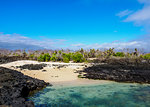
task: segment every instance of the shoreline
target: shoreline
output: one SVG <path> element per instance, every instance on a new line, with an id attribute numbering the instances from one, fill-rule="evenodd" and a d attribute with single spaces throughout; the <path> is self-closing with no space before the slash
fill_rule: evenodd
<path id="1" fill-rule="evenodd" d="M 108 62 L 108 64 L 101 64 L 101 63 L 93 65 L 92 63 L 84 64 L 86 63 L 72 63 L 52 62 L 42 62 L 27 60 L 19 60 L 21 61 L 16 61 L 4 64 L 0 64 L 0 67 L 5 67 L 9 69 L 16 70 L 24 74 L 25 75 L 38 79 L 43 80 L 46 82 L 56 84 L 62 83 L 66 84 L 66 83 L 70 84 L 70 82 L 73 82 L 73 84 L 84 84 L 85 79 L 88 83 L 89 82 L 88 79 L 89 79 L 95 82 L 92 83 L 98 83 L 94 81 L 112 81 L 126 83 L 138 83 L 145 84 L 149 83 L 150 80 L 148 79 L 149 71 L 149 66 L 146 66 L 145 64 L 144 68 L 136 66 L 131 65 L 135 63 L 132 63 L 128 65 L 122 65 L 121 62 L 116 61 Z M 33 68 L 35 69 L 30 69 Z"/>
<path id="2" fill-rule="evenodd" d="M 141 66 L 136 68 L 139 70 L 144 69 L 142 70 L 146 69 L 145 73 L 141 72 L 133 71 L 133 67 L 128 65 L 120 65 L 116 62 L 117 66 L 114 66 L 114 64 L 100 64 L 96 65 L 80 63 L 69 63 L 49 62 L 40 62 L 27 60 L 23 60 L 19 61 L 16 61 L 4 64 L 0 64 L 0 68 L 2 69 L 0 73 L 3 77 L 1 82 L 5 81 L 8 86 L 11 87 L 9 86 L 9 82 L 16 81 L 15 82 L 10 84 L 14 87 L 15 87 L 14 92 L 12 95 L 13 100 L 17 102 L 14 103 L 13 101 L 11 102 L 8 100 L 6 104 L 2 103 L 4 105 L 14 104 L 15 105 L 20 104 L 33 106 L 35 104 L 32 102 L 25 102 L 24 96 L 19 99 L 15 99 L 26 91 L 20 91 L 20 90 L 24 90 L 24 87 L 28 86 L 27 90 L 33 91 L 37 89 L 39 87 L 41 89 L 49 83 L 53 85 L 52 87 L 54 88 L 59 87 L 57 88 L 69 87 L 84 86 L 99 85 L 115 83 L 134 84 L 138 84 L 139 81 L 144 80 L 143 78 L 145 78 L 149 80 L 147 75 L 144 77 L 146 72 L 149 76 L 149 70 L 147 67 L 143 69 Z M 9 92 L 10 90 L 2 84 L 1 86 L 0 84 L 0 90 L 3 89 Z M 2 97 L 2 100 L 5 100 L 5 96 L 8 98 L 11 96 L 6 93 L 4 93 L 4 95 L 0 97 Z M 125 80 L 129 80 L 131 81 L 127 81 L 123 80 L 128 76 L 129 77 L 135 77 L 133 78 L 128 78 Z M 145 82 L 146 83 L 140 83 L 140 84 L 145 85 L 150 85 Z M 81 74 L 82 74 L 81 79 L 77 76 Z M 10 77 L 11 78 L 13 78 L 12 81 L 10 81 Z M 9 76 L 7 72 L 11 73 L 10 74 Z M 11 75 L 14 75 L 14 77 L 11 77 Z M 82 76 L 86 76 L 83 79 Z M 140 76 L 141 78 L 136 78 Z M 17 83 L 19 79 L 19 83 L 15 84 Z M 136 82 L 135 80 L 140 80 L 138 81 Z M 131 68 L 131 72 L 129 71 Z M 121 80 L 122 79 L 122 81 L 118 81 Z M 130 69 L 128 70 L 125 69 Z M 132 74 L 131 76 L 129 75 Z M 30 81 L 27 80 L 29 79 Z M 96 80 L 93 79 L 98 79 Z M 16 87 L 17 84 L 17 89 Z M 3 75 L 4 72 L 4 76 Z"/>
<path id="3" fill-rule="evenodd" d="M 5 67 L 13 70 L 16 70 L 24 74 L 25 75 L 29 76 L 33 78 L 38 78 L 36 79 L 45 80 L 43 81 L 51 83 L 55 82 L 72 81 L 77 80 L 78 78 L 79 73 L 77 73 L 77 71 L 82 70 L 84 69 L 87 64 L 81 63 L 67 63 L 51 62 L 41 62 L 25 60 L 21 60 L 23 61 L 19 61 L 11 62 L 6 64 L 2 64 L 0 65 L 1 67 Z M 27 69 L 23 69 L 24 67 L 22 68 L 23 65 L 27 65 L 28 68 L 31 68 L 33 66 L 35 69 L 34 65 L 37 64 L 37 69 L 31 70 Z M 39 67 L 41 64 L 45 64 L 47 65 L 42 68 L 39 68 Z"/>
<path id="4" fill-rule="evenodd" d="M 37 91 L 35 90 L 40 90 L 49 85 L 49 86 L 52 84 L 47 83 L 42 80 L 37 79 L 27 76 L 22 73 L 15 70 L 10 69 L 2 67 L 0 67 L 0 98 L 0 106 L 4 106 L 17 107 L 34 107 L 34 102 L 32 101 L 27 101 L 26 98 L 27 97 L 29 96 L 30 92 Z"/>
<path id="5" fill-rule="evenodd" d="M 85 79 L 81 78 L 83 79 L 79 78 L 78 79 L 70 81 L 65 81 L 55 82 L 51 82 L 51 84 L 55 87 L 59 86 L 57 87 L 61 86 L 62 87 L 69 87 L 72 86 L 70 87 L 79 86 L 83 86 L 96 85 L 105 84 L 114 83 L 114 81 L 104 80 L 99 80 Z"/>
<path id="6" fill-rule="evenodd" d="M 108 80 L 96 80 L 83 78 L 80 79 L 79 77 L 79 79 L 71 81 L 64 81 L 58 82 L 54 82 L 50 83 L 52 84 L 52 87 L 56 88 L 57 87 L 61 88 L 66 87 L 71 87 L 86 86 L 100 85 L 109 84 L 117 83 L 120 84 L 125 84 L 140 85 L 149 85 L 150 87 L 150 84 L 146 83 L 142 83 L 128 82 L 119 82 Z"/>

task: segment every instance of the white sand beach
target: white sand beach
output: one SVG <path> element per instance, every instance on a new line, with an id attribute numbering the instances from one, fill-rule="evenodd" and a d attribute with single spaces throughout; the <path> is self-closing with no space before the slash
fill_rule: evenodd
<path id="1" fill-rule="evenodd" d="M 42 80 L 45 80 L 43 81 L 48 82 L 54 85 L 54 84 L 57 85 L 63 84 L 64 85 L 81 85 L 103 83 L 108 81 L 98 80 L 91 80 L 78 78 L 79 73 L 75 73 L 77 72 L 75 71 L 82 70 L 85 68 L 85 64 L 87 66 L 91 66 L 90 64 L 78 63 L 69 63 L 53 62 L 44 62 L 32 61 L 26 60 L 22 60 L 20 61 L 16 61 L 4 64 L 1 64 L 0 66 L 5 67 L 7 68 L 16 70 L 23 73 L 24 75 L 28 75 L 28 76 Z M 16 68 L 16 66 L 21 66 L 27 64 L 43 64 L 41 63 L 49 64 L 41 70 L 31 70 L 25 69 L 21 70 L 20 68 Z M 59 68 L 58 68 L 52 65 L 59 65 L 66 65 L 66 66 Z M 44 72 L 42 71 L 45 70 Z"/>

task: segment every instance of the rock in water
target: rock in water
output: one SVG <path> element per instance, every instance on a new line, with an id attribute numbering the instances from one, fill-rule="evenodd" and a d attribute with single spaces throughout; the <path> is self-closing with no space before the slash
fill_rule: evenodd
<path id="1" fill-rule="evenodd" d="M 34 103 L 31 101 L 26 101 L 26 99 L 25 99 L 29 94 L 29 92 L 36 90 L 42 89 L 43 88 L 50 84 L 47 83 L 42 80 L 40 80 L 23 75 L 22 73 L 15 70 L 8 69 L 3 67 L 0 67 L 0 105 L 10 106 L 15 107 L 34 107 Z"/>

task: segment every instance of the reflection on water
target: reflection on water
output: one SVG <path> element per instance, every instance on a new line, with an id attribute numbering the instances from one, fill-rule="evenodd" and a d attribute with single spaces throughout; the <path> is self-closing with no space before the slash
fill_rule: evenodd
<path id="1" fill-rule="evenodd" d="M 121 83 L 108 83 L 106 84 L 97 85 L 83 86 L 77 86 L 71 87 L 73 86 L 67 87 L 48 87 L 44 89 L 44 90 L 37 93 L 33 96 L 28 99 L 31 100 L 35 102 L 35 106 L 38 107 L 150 107 L 150 85 L 133 84 Z"/>

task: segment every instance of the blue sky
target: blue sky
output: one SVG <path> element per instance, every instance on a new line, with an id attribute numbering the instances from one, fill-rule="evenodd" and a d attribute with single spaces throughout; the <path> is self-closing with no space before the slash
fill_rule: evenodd
<path id="1" fill-rule="evenodd" d="M 137 42 L 135 46 L 142 45 L 138 43 L 143 41 L 144 36 L 149 34 L 149 27 L 148 23 L 150 22 L 150 12 L 148 14 L 148 10 L 150 11 L 150 4 L 149 0 L 0 0 L 0 33 L 1 31 L 0 38 L 0 44 L 1 44 L 0 48 L 7 48 L 7 46 L 3 46 L 3 44 L 10 43 L 15 48 L 15 42 L 22 44 L 31 45 L 47 48 L 69 48 L 73 49 L 82 47 L 89 48 L 99 48 L 106 47 L 111 45 L 115 47 L 118 45 L 123 43 L 123 47 L 119 48 L 124 48 L 126 44 L 128 44 L 131 42 Z M 139 38 L 142 38 L 140 42 Z M 44 43 L 48 41 L 50 43 Z M 26 46 L 22 48 L 27 48 Z M 112 43 L 114 44 L 115 41 L 115 46 Z"/>

